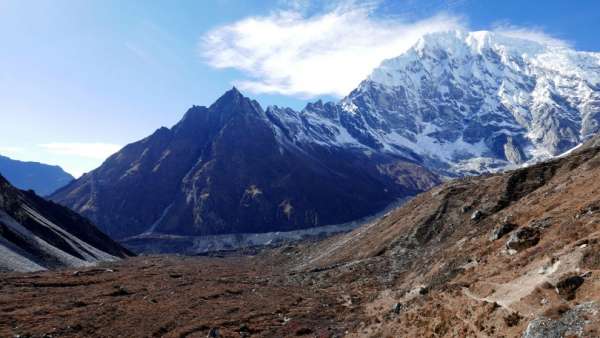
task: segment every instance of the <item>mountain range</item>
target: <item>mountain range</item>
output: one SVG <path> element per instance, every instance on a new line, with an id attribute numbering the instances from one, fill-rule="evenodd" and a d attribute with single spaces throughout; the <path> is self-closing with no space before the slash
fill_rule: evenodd
<path id="1" fill-rule="evenodd" d="M 127 250 L 123 248 L 97 229 L 90 221 L 73 212 L 67 208 L 45 200 L 31 191 L 22 191 L 15 188 L 0 175 L 0 271 L 36 271 L 62 267 L 75 267 L 90 266 L 102 261 L 112 261 L 133 255 Z"/>
<path id="2" fill-rule="evenodd" d="M 274 106 L 263 109 L 257 102 L 246 98 L 235 87 L 209 107 L 192 107 L 174 128 L 162 128 L 143 140 L 129 145 L 111 157 L 100 167 L 53 194 L 51 198 L 89 217 L 111 236 L 118 239 L 151 234 L 186 236 L 295 230 L 350 221 L 382 210 L 389 204 L 428 189 L 446 178 L 514 168 L 557 156 L 574 149 L 598 131 L 600 118 L 600 54 L 581 52 L 553 42 L 527 40 L 500 33 L 452 31 L 427 35 L 398 57 L 385 61 L 349 95 L 338 102 L 311 102 L 301 111 Z"/>
<path id="3" fill-rule="evenodd" d="M 16 160 L 0 155 L 0 173 L 17 188 L 25 190 L 32 190 L 42 196 L 48 196 L 58 189 L 73 181 L 74 177 L 67 173 L 60 166 L 54 166 L 36 162 L 26 162 Z"/>
<path id="4" fill-rule="evenodd" d="M 234 233 L 256 233 L 274 231 L 288 231 L 350 221 L 375 213 L 398 199 L 413 195 L 438 183 L 437 177 L 422 167 L 401 157 L 340 147 L 326 147 L 316 143 L 299 143 L 287 136 L 276 120 L 255 101 L 247 99 L 234 87 L 209 107 L 192 107 L 172 129 L 162 128 L 141 141 L 128 145 L 105 161 L 102 166 L 53 194 L 51 198 L 93 219 L 107 233 L 117 239 L 148 233 L 194 236 Z"/>

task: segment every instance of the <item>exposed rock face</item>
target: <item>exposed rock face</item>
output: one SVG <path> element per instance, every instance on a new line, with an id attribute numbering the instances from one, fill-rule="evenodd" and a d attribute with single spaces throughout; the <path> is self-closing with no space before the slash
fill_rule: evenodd
<path id="1" fill-rule="evenodd" d="M 437 177 L 413 162 L 396 155 L 297 141 L 289 135 L 289 125 L 281 125 L 255 101 L 246 98 L 234 88 L 209 107 L 192 107 L 172 129 L 162 128 L 145 139 L 127 146 L 107 160 L 102 166 L 54 194 L 53 199 L 89 217 L 111 236 L 119 239 L 144 233 L 184 235 L 192 236 L 233 233 L 253 233 L 294 230 L 351 221 L 378 212 L 397 199 L 416 194 L 438 183 Z"/>
<path id="2" fill-rule="evenodd" d="M 63 169 L 57 166 L 53 166 L 35 162 L 24 162 L 11 159 L 0 155 L 0 173 L 13 185 L 19 189 L 28 190 L 32 190 L 41 196 L 46 196 L 50 194 L 74 180 L 72 176 L 64 171 Z"/>
<path id="3" fill-rule="evenodd" d="M 19 191 L 10 185 L 4 178 L 0 175 L 0 271 L 12 270 L 17 271 L 34 271 L 67 266 L 88 266 L 100 261 L 112 261 L 132 254 L 102 233 L 89 221 L 66 208 L 47 201 L 30 192 Z"/>

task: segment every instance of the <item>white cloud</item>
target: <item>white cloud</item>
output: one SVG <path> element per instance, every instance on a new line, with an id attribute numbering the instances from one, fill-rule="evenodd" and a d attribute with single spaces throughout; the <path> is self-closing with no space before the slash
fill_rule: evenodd
<path id="1" fill-rule="evenodd" d="M 552 36 L 546 33 L 540 28 L 536 28 L 516 26 L 508 24 L 496 24 L 493 31 L 510 37 L 533 41 L 541 44 L 546 45 L 560 47 L 569 47 L 572 45 L 568 42 Z"/>
<path id="2" fill-rule="evenodd" d="M 375 18 L 373 14 L 376 2 L 358 5 L 354 2 L 346 2 L 327 12 L 310 16 L 305 15 L 302 1 L 291 1 L 297 4 L 263 17 L 251 17 L 212 30 L 203 37 L 200 45 L 202 56 L 215 68 L 234 68 L 242 71 L 249 77 L 238 81 L 236 85 L 242 89 L 257 93 L 276 93 L 288 95 L 299 95 L 307 97 L 325 94 L 343 96 L 358 85 L 382 60 L 399 55 L 426 33 L 460 28 L 459 18 L 446 15 L 440 15 L 414 22 L 408 22 L 395 18 Z"/>
<path id="3" fill-rule="evenodd" d="M 120 145 L 104 143 L 48 143 L 38 145 L 52 154 L 74 156 L 92 159 L 103 160 L 121 149 Z"/>

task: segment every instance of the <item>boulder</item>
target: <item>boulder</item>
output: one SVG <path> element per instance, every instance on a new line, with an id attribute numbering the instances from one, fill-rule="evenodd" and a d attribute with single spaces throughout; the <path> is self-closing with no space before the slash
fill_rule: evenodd
<path id="1" fill-rule="evenodd" d="M 578 275 L 570 275 L 562 278 L 556 285 L 556 289 L 558 294 L 562 297 L 568 300 L 571 300 L 575 298 L 575 294 L 577 289 L 585 282 L 584 278 Z"/>
<path id="2" fill-rule="evenodd" d="M 510 250 L 520 251 L 531 247 L 537 245 L 541 238 L 541 234 L 539 229 L 530 227 L 522 227 L 511 234 L 509 238 L 506 243 L 506 248 Z"/>
<path id="3" fill-rule="evenodd" d="M 516 224 L 508 222 L 504 222 L 504 223 L 499 224 L 492 232 L 490 236 L 490 240 L 493 241 L 497 240 L 501 238 L 505 235 L 509 233 L 518 227 Z"/>

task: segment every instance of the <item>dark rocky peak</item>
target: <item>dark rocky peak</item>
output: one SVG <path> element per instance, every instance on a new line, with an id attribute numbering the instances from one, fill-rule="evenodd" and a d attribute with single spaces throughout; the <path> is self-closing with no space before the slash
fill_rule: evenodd
<path id="1" fill-rule="evenodd" d="M 306 105 L 305 110 L 314 111 L 318 111 L 323 109 L 323 101 L 320 99 L 315 102 L 310 102 Z"/>
<path id="2" fill-rule="evenodd" d="M 235 87 L 234 87 L 228 91 L 221 96 L 218 100 L 209 107 L 209 110 L 214 111 L 230 111 L 238 113 L 247 113 L 254 112 L 263 113 L 263 109 L 257 102 L 246 97 Z"/>
<path id="3" fill-rule="evenodd" d="M 337 111 L 338 111 L 336 103 L 330 102 L 324 102 L 320 99 L 312 103 L 308 103 L 302 112 L 304 113 L 308 112 L 315 113 L 321 116 L 323 116 L 334 120 L 337 116 Z"/>

